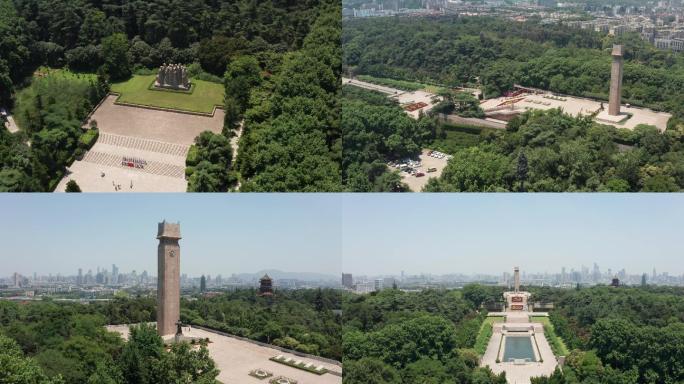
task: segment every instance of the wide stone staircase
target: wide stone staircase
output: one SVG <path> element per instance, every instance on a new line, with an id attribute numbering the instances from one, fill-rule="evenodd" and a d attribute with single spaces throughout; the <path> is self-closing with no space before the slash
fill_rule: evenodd
<path id="1" fill-rule="evenodd" d="M 133 137 L 101 133 L 95 146 L 84 155 L 83 161 L 113 167 L 119 167 L 152 174 L 177 178 L 185 178 L 185 171 L 184 162 L 190 146 Z M 130 158 L 138 160 L 135 167 L 130 161 L 124 160 Z M 173 163 L 168 160 L 173 155 Z M 106 151 L 102 149 L 106 147 Z"/>
<path id="2" fill-rule="evenodd" d="M 189 149 L 189 146 L 158 141 L 140 138 L 103 133 L 97 138 L 99 143 L 136 149 L 146 151 L 155 152 L 177 156 L 186 157 Z"/>

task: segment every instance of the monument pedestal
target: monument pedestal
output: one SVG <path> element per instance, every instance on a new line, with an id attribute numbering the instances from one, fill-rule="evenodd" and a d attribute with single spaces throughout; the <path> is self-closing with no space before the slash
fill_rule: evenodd
<path id="1" fill-rule="evenodd" d="M 606 109 L 597 115 L 595 119 L 599 122 L 605 122 L 611 124 L 619 124 L 625 121 L 630 118 L 629 114 L 622 112 L 617 115 L 611 115 Z"/>

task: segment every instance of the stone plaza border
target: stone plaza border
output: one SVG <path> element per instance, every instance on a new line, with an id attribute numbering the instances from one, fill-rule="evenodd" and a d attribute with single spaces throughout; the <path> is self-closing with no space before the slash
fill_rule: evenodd
<path id="1" fill-rule="evenodd" d="M 109 92 L 107 96 L 112 95 L 118 97 L 113 104 L 129 107 L 134 107 L 165 112 L 173 112 L 199 116 L 206 117 L 214 117 L 217 109 L 223 109 L 223 106 L 215 104 L 211 113 L 207 113 L 192 111 L 176 109 L 160 107 L 143 104 L 128 103 L 119 101 L 122 95 L 121 93 L 113 92 Z"/>
<path id="2" fill-rule="evenodd" d="M 274 349 L 301 357 L 316 360 L 337 366 L 342 368 L 342 363 L 336 360 L 326 358 L 319 356 L 309 354 L 302 352 L 289 349 L 262 342 L 231 334 L 202 326 L 193 324 L 193 327 L 209 332 L 251 343 L 260 346 Z M 341 372 L 327 370 L 327 373 L 337 376 L 342 377 Z"/>

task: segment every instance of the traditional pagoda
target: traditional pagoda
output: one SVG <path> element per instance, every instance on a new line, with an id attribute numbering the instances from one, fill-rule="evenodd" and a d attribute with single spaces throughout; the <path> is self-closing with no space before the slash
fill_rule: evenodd
<path id="1" fill-rule="evenodd" d="M 259 296 L 272 296 L 274 295 L 273 288 L 273 282 L 272 278 L 267 275 L 269 274 L 266 274 L 260 279 Z"/>

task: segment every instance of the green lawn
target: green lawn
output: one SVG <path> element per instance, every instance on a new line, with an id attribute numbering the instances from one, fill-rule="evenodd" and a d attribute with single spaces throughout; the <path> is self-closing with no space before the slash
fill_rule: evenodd
<path id="1" fill-rule="evenodd" d="M 215 105 L 223 106 L 224 94 L 224 88 L 222 84 L 215 83 L 199 80 L 190 80 L 194 85 L 194 90 L 190 93 L 185 93 L 168 91 L 152 90 L 148 89 L 154 80 L 156 75 L 134 75 L 132 78 L 124 82 L 116 83 L 112 84 L 111 91 L 121 94 L 118 101 L 124 103 L 134 104 L 158 107 L 205 113 L 211 113 Z"/>
<path id="2" fill-rule="evenodd" d="M 553 351 L 556 356 L 568 356 L 569 352 L 566 345 L 560 337 L 556 335 L 553 325 L 548 317 L 542 316 L 531 316 L 530 319 L 531 322 L 537 322 L 543 324 L 544 328 L 544 332 L 547 339 Z"/>
<path id="3" fill-rule="evenodd" d="M 474 348 L 481 357 L 485 352 L 490 339 L 493 333 L 493 323 L 505 322 L 505 318 L 501 316 L 493 316 L 485 318 L 483 322 L 477 336 Z"/>

